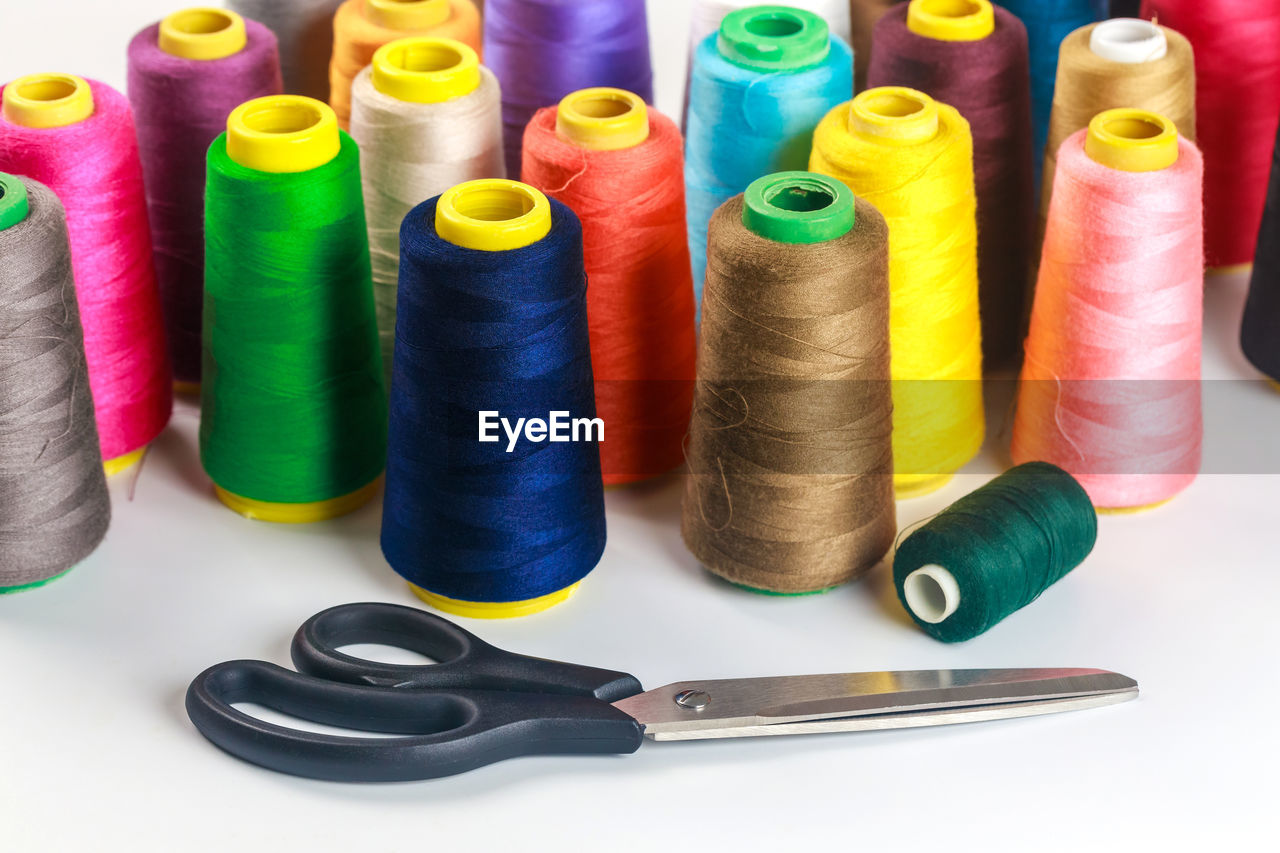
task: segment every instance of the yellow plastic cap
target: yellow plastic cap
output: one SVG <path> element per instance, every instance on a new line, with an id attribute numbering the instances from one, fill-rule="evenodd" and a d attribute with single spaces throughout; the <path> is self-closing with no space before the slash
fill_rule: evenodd
<path id="1" fill-rule="evenodd" d="M 341 139 L 336 116 L 331 107 L 317 100 L 301 96 L 278 95 L 254 99 L 236 108 L 228 117 L 227 154 L 233 161 L 248 168 L 271 173 L 295 173 L 309 171 L 324 165 L 334 159 L 341 150 Z"/>
<path id="2" fill-rule="evenodd" d="M 498 179 L 483 179 L 460 184 L 445 192 L 438 201 L 435 219 L 436 231 L 441 238 L 462 248 L 484 251 L 508 251 L 526 247 L 540 241 L 550 233 L 552 222 L 550 205 L 546 196 L 537 189 L 517 181 Z"/>
<path id="3" fill-rule="evenodd" d="M 244 20 L 240 15 L 227 10 L 204 7 L 198 7 L 175 12 L 162 20 L 159 27 L 158 45 L 161 50 L 172 55 L 193 60 L 216 60 L 236 54 L 243 50 L 248 42 Z"/>
<path id="4" fill-rule="evenodd" d="M 575 584 L 563 590 L 541 597 L 524 601 L 499 603 L 473 602 L 448 598 L 410 584 L 411 589 L 415 595 L 434 608 L 450 615 L 479 619 L 495 619 L 518 618 L 543 612 L 569 599 L 577 590 L 580 584 Z"/>
<path id="5" fill-rule="evenodd" d="M 388 29 L 408 31 L 429 29 L 447 21 L 451 15 L 450 0 L 363 0 L 364 17 L 372 23 Z"/>
<path id="6" fill-rule="evenodd" d="M 2 110 L 4 118 L 11 123 L 29 128 L 46 129 L 74 124 L 93 116 L 95 109 L 92 92 L 87 81 L 76 75 L 57 73 L 39 73 L 17 78 L 4 88 Z"/>
<path id="7" fill-rule="evenodd" d="M 375 51 L 372 63 L 371 79 L 374 87 L 380 92 L 401 101 L 427 104 L 444 102 L 473 93 L 481 83 L 480 65 L 477 53 L 467 45 L 452 39 L 423 37 L 394 40 Z"/>
<path id="8" fill-rule="evenodd" d="M 144 447 L 118 457 L 104 461 L 103 468 L 106 476 L 111 477 L 129 470 L 141 461 L 149 447 Z"/>
<path id="9" fill-rule="evenodd" d="M 558 136 L 580 147 L 593 150 L 618 150 L 636 147 L 648 139 L 650 132 L 647 107 L 643 99 L 633 93 L 618 88 L 596 87 L 573 92 L 560 101 L 557 111 L 556 131 Z"/>
<path id="10" fill-rule="evenodd" d="M 939 131 L 939 111 L 936 103 L 930 96 L 913 89 L 902 87 L 882 87 L 867 90 L 855 97 L 850 106 L 849 128 L 852 132 L 899 146 L 915 145 L 933 139 Z"/>
<path id="11" fill-rule="evenodd" d="M 1090 122 L 1085 143 L 1085 153 L 1094 161 L 1110 168 L 1130 172 L 1146 172 L 1163 170 L 1175 164 L 1179 156 L 1177 128 L 1171 120 L 1155 112 L 1132 109 L 1112 109 L 1099 114 Z"/>
<path id="12" fill-rule="evenodd" d="M 382 476 L 354 492 L 329 500 L 304 503 L 274 503 L 255 500 L 234 494 L 214 485 L 216 496 L 229 508 L 248 519 L 285 524 L 302 524 L 320 522 L 348 514 L 362 507 L 376 497 L 382 484 Z"/>
<path id="13" fill-rule="evenodd" d="M 912 0 L 908 8 L 907 25 L 909 30 L 918 35 L 937 40 L 958 42 L 982 40 L 990 36 L 995 30 L 995 18 L 993 6 L 988 0 Z"/>

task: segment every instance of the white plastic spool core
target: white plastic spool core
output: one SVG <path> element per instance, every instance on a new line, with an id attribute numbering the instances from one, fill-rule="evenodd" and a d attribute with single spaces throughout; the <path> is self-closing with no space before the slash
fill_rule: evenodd
<path id="1" fill-rule="evenodd" d="M 952 573 L 935 563 L 918 568 L 905 578 L 903 590 L 907 605 L 919 619 L 929 624 L 939 624 L 951 617 L 960 606 L 961 596 L 959 585 Z"/>
<path id="2" fill-rule="evenodd" d="M 1138 64 L 1164 59 L 1168 51 L 1167 39 L 1160 27 L 1149 21 L 1131 18 L 1116 18 L 1095 25 L 1090 38 L 1090 48 L 1093 53 L 1102 58 L 1119 63 Z"/>

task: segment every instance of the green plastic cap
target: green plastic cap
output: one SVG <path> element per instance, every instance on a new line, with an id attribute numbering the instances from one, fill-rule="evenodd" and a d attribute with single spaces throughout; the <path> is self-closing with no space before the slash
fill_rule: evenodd
<path id="1" fill-rule="evenodd" d="M 812 12 L 781 5 L 763 5 L 744 8 L 728 14 L 721 24 L 717 44 L 718 51 L 729 62 L 744 68 L 777 71 L 796 71 L 820 64 L 830 53 L 830 36 L 828 24 L 822 17 Z"/>
<path id="2" fill-rule="evenodd" d="M 855 226 L 855 200 L 852 191 L 840 181 L 812 172 L 793 171 L 777 173 L 758 179 L 749 186 L 744 196 L 743 223 L 748 229 L 759 236 L 781 243 L 796 244 L 813 244 L 837 239 L 849 233 Z"/>
<path id="3" fill-rule="evenodd" d="M 0 230 L 4 230 L 23 221 L 27 218 L 29 211 L 28 193 L 25 184 L 15 176 L 0 172 Z"/>

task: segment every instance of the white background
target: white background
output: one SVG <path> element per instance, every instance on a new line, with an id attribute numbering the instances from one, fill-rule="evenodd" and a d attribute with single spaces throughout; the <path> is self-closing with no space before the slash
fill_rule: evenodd
<path id="1" fill-rule="evenodd" d="M 1280 479 L 1273 476 L 1205 476 L 1173 504 L 1147 515 L 1103 518 L 1096 554 L 1043 598 L 978 640 L 952 648 L 914 629 L 894 600 L 888 570 L 825 596 L 784 601 L 736 591 L 700 570 L 679 541 L 679 477 L 608 494 L 610 542 L 603 561 L 570 605 L 524 621 L 464 624 L 503 648 L 634 672 L 648 687 L 684 679 L 883 669 L 1096 665 L 1139 678 L 1144 692 L 1139 702 L 1078 714 L 937 730 L 644 746 L 632 757 L 524 759 L 439 782 L 364 787 L 299 780 L 258 769 L 220 753 L 192 729 L 181 704 L 188 681 L 212 662 L 249 656 L 287 664 L 289 637 L 304 619 L 329 605 L 364 600 L 415 603 L 378 551 L 379 505 L 326 525 L 286 527 L 247 522 L 216 503 L 196 456 L 197 410 L 182 403 L 139 475 L 112 481 L 115 522 L 102 548 L 67 577 L 41 590 L 0 599 L 0 851 L 205 850 L 746 850 L 799 847 L 877 850 L 1258 849 L 1276 800 L 1277 626 L 1280 573 L 1275 525 Z M 68 70 L 124 87 L 126 41 L 140 28 L 178 7 L 172 0 L 2 0 L 0 80 L 40 70 Z M 1254 378 L 1235 341 L 1245 278 L 1238 274 L 1209 282 L 1206 376 Z M 682 0 L 651 2 L 660 109 L 676 111 L 683 77 L 687 7 Z M 1003 466 L 1003 403 L 993 400 L 991 449 L 944 492 L 899 506 L 903 526 L 950 504 Z M 1243 440 L 1274 440 L 1280 397 L 1261 385 L 1238 385 L 1233 406 Z"/>

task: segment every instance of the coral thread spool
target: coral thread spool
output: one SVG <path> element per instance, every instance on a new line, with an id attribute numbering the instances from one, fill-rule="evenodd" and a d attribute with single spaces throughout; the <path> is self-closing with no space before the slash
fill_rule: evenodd
<path id="1" fill-rule="evenodd" d="M 360 147 L 376 303 L 385 374 L 389 388 L 393 363 L 401 222 L 413 207 L 459 183 L 477 179 L 505 177 L 500 92 L 495 75 L 480 66 L 476 51 L 457 40 L 428 37 L 414 37 L 392 41 L 375 52 L 371 66 L 359 74 L 353 84 L 351 135 Z"/>
<path id="2" fill-rule="evenodd" d="M 977 272 L 977 228 L 971 139 L 967 121 L 954 109 L 910 88 L 886 87 L 864 91 L 851 102 L 830 112 L 815 132 L 812 171 L 837 177 L 880 210 L 889 224 L 892 362 L 894 389 L 894 465 L 897 497 L 919 497 L 943 487 L 980 449 L 985 433 L 982 380 L 982 353 Z"/>
<path id="3" fill-rule="evenodd" d="M 695 312 L 688 246 L 683 225 L 685 214 L 681 137 L 673 121 L 648 109 L 639 95 L 617 89 L 592 87 L 566 96 L 558 106 L 537 113 L 525 133 L 523 174 L 527 182 L 569 206 L 582 220 L 586 269 L 590 285 L 587 296 L 598 414 L 610 428 L 600 448 L 605 485 L 616 485 L 643 480 L 678 467 L 683 461 L 682 442 L 688 426 L 696 359 Z"/>
<path id="4" fill-rule="evenodd" d="M 1193 143 L 1180 139 L 1170 119 L 1148 111 L 1117 109 L 1098 114 L 1087 129 L 1069 138 L 1060 149 L 1057 188 L 1053 198 L 1019 392 L 1011 452 L 1015 462 L 1045 460 L 1066 469 L 1080 481 L 1099 510 L 1132 511 L 1150 508 L 1174 497 L 1194 481 L 1200 466 L 1202 431 L 1200 376 L 1203 271 L 1202 263 L 1201 158 Z"/>
<path id="5" fill-rule="evenodd" d="M 580 227 L 572 211 L 530 186 L 509 180 L 481 180 L 464 183 L 414 209 L 405 219 L 387 482 L 381 542 L 387 560 L 423 601 L 444 612 L 474 618 L 514 618 L 538 613 L 568 600 L 599 560 L 605 543 L 605 517 L 598 451 L 592 444 L 540 442 L 516 449 L 476 441 L 475 416 L 490 407 L 503 416 L 565 409 L 573 416 L 594 417 Z"/>
<path id="6" fill-rule="evenodd" d="M 877 24 L 868 79 L 869 86 L 907 86 L 957 109 L 970 123 L 973 137 L 978 215 L 979 285 L 984 357 L 988 366 L 1017 359 L 1022 339 L 1027 272 L 1031 259 L 1035 207 L 1027 40 L 1024 26 L 1013 14 L 984 0 L 912 0 L 911 4 L 889 11 Z"/>
<path id="7" fill-rule="evenodd" d="M 696 51 L 691 81 L 685 170 L 689 235 L 696 297 L 700 304 L 705 271 L 708 224 L 717 208 L 763 175 L 806 169 L 813 131 L 828 110 L 852 96 L 852 53 L 845 43 L 831 36 L 827 22 L 812 12 L 768 4 L 739 10 L 725 16 L 718 32 L 706 38 Z"/>
<path id="8" fill-rule="evenodd" d="M 105 85 L 68 74 L 45 73 L 18 78 L 4 87 L 0 134 L 0 167 L 35 178 L 58 194 L 66 209 L 89 372 L 107 476 L 122 473 L 141 460 L 149 444 L 167 425 L 172 410 L 172 381 L 165 343 L 160 299 L 155 277 L 142 175 L 132 119 L 126 98 Z M 80 155 L 96 144 L 106 149 L 100 156 L 86 160 Z"/>
<path id="9" fill-rule="evenodd" d="M 209 150 L 208 233 L 205 317 L 205 379 L 202 387 L 201 454 L 220 501 L 245 517 L 279 523 L 309 523 L 337 517 L 360 508 L 378 493 L 385 454 L 385 397 L 381 377 L 356 150 L 327 104 L 299 96 L 273 96 L 247 102 L 228 116 L 226 133 Z M 341 223 L 344 251 L 334 236 L 324 239 L 323 257 L 304 259 L 309 266 L 296 272 L 287 268 L 290 260 L 256 245 L 246 254 L 227 244 L 220 223 L 236 220 L 244 230 L 294 225 L 285 221 L 253 222 L 256 212 L 237 207 L 239 197 L 250 199 L 250 183 L 268 178 L 276 196 L 296 202 L 302 189 L 328 181 L 341 186 L 354 209 Z M 286 415 L 299 424 L 350 419 L 336 435 L 269 435 L 260 421 Z M 280 340 L 275 325 L 262 326 L 259 314 L 270 317 L 279 310 L 315 318 L 306 328 L 293 330 L 298 339 Z M 274 357 L 273 346 L 301 350 L 306 366 L 295 375 L 275 375 L 265 363 Z M 343 290 L 344 305 L 311 307 L 297 303 L 329 297 L 315 292 L 322 275 L 343 277 L 325 284 Z M 282 496 L 286 490 L 337 490 L 341 481 L 349 491 L 295 499 Z M 256 441 L 264 446 L 247 472 L 240 457 Z M 250 489 L 276 490 L 276 495 L 252 494 L 231 482 L 253 484 Z M 320 410 L 310 413 L 300 411 L 308 402 Z M 313 218 L 332 212 L 307 211 Z M 258 311 L 245 310 L 259 301 Z"/>
<path id="10" fill-rule="evenodd" d="M 347 0 L 338 9 L 334 17 L 334 45 L 330 71 L 330 103 L 338 117 L 340 127 L 347 131 L 350 117 L 352 81 L 360 71 L 371 63 L 377 50 L 392 41 L 408 37 L 439 37 L 460 41 L 478 52 L 481 48 L 481 25 L 479 13 L 472 0 Z"/>
<path id="11" fill-rule="evenodd" d="M 203 206 L 205 162 L 208 147 L 224 128 L 227 115 L 242 102 L 282 92 L 276 38 L 266 27 L 221 9 L 193 8 L 176 12 L 138 33 L 129 45 L 129 96 L 134 112 L 148 198 L 154 253 L 176 390 L 188 394 L 199 394 L 204 262 Z"/>

